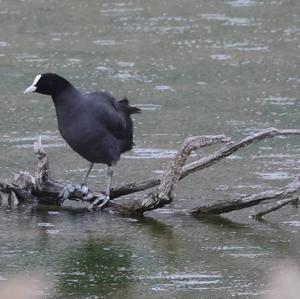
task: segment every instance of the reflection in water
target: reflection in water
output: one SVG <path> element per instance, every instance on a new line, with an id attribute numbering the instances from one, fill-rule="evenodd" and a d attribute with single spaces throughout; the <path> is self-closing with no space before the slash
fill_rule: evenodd
<path id="1" fill-rule="evenodd" d="M 174 265 L 178 264 L 177 257 L 179 253 L 178 250 L 178 245 L 177 240 L 176 233 L 172 227 L 162 222 L 155 219 L 148 217 L 139 219 L 136 225 L 140 226 L 142 225 L 144 231 L 148 231 L 147 232 L 152 241 L 151 244 L 151 248 L 159 250 L 161 251 L 161 256 L 166 262 Z"/>
<path id="2" fill-rule="evenodd" d="M 203 223 L 206 223 L 214 225 L 218 227 L 227 228 L 232 229 L 230 228 L 238 229 L 242 229 L 246 227 L 246 225 L 233 221 L 225 217 L 218 215 L 201 215 L 193 214 L 192 217 Z"/>
<path id="3" fill-rule="evenodd" d="M 61 298 L 69 298 L 91 296 L 96 295 L 101 297 L 118 293 L 120 290 L 125 297 L 132 278 L 131 262 L 130 258 L 131 254 L 128 249 L 116 247 L 112 241 L 108 240 L 98 240 L 91 238 L 79 247 L 69 249 L 66 257 L 62 263 L 59 272 L 55 274 L 58 276 L 59 282 L 57 289 L 58 294 L 61 294 Z"/>

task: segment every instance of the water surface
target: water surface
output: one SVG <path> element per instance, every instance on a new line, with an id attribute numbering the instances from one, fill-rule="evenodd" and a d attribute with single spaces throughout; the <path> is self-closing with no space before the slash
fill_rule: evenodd
<path id="1" fill-rule="evenodd" d="M 296 1 L 270 1 L 248 0 L 216 1 L 177 0 L 155 1 L 73 1 L 1 0 L 0 5 L 0 96 L 1 106 L 0 179 L 9 181 L 18 170 L 35 171 L 36 162 L 32 152 L 32 144 L 41 135 L 50 158 L 53 176 L 79 182 L 87 168 L 87 163 L 68 148 L 58 133 L 54 108 L 50 98 L 35 94 L 25 96 L 22 92 L 32 81 L 35 75 L 47 71 L 56 72 L 64 76 L 83 91 L 108 90 L 117 98 L 126 96 L 143 110 L 143 114 L 135 116 L 135 150 L 125 154 L 115 170 L 114 184 L 145 179 L 162 173 L 184 138 L 189 135 L 222 134 L 238 139 L 267 127 L 288 128 L 299 128 L 299 60 L 300 4 Z M 202 203 L 252 193 L 287 184 L 299 172 L 300 150 L 297 136 L 265 141 L 241 151 L 211 168 L 186 179 L 179 185 L 175 202 L 169 207 L 148 214 L 146 219 L 137 220 L 106 214 L 63 211 L 50 208 L 38 210 L 29 206 L 13 208 L 2 206 L 0 210 L 0 280 L 4 280 L 16 273 L 40 273 L 53 285 L 43 291 L 50 298 L 255 298 L 266 291 L 266 276 L 279 261 L 289 259 L 299 262 L 299 211 L 290 206 L 268 216 L 265 223 L 254 221 L 249 216 L 256 208 L 232 213 L 221 218 L 196 219 L 181 213 Z M 95 188 L 103 188 L 106 170 L 100 165 L 91 173 L 90 184 Z M 195 153 L 192 160 L 216 150 L 218 146 Z"/>

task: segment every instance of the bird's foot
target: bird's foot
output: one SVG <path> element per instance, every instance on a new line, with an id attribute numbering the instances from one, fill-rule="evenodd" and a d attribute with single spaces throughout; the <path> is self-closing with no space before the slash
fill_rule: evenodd
<path id="1" fill-rule="evenodd" d="M 58 197 L 58 199 L 61 205 L 65 200 L 69 199 L 72 195 L 74 196 L 76 192 L 82 193 L 83 195 L 83 200 L 87 200 L 90 199 L 90 194 L 88 188 L 85 184 L 75 184 L 69 183 L 71 184 L 67 184 L 60 193 Z"/>
<path id="2" fill-rule="evenodd" d="M 102 209 L 109 201 L 109 197 L 108 195 L 105 195 L 97 197 L 94 201 L 89 207 L 89 211 L 94 211 Z"/>

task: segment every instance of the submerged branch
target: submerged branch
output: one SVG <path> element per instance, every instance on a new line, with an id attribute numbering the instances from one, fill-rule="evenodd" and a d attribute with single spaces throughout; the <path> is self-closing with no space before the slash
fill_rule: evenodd
<path id="1" fill-rule="evenodd" d="M 194 209 L 190 212 L 193 214 L 210 214 L 208 215 L 226 213 L 250 207 L 257 205 L 262 202 L 268 202 L 272 200 L 276 200 L 286 198 L 297 193 L 300 189 L 300 173 L 291 183 L 283 187 L 277 188 L 270 190 L 265 191 L 255 194 L 247 196 L 243 196 L 238 199 L 233 200 L 229 201 L 220 201 L 213 203 L 209 205 L 204 205 Z"/>
<path id="2" fill-rule="evenodd" d="M 179 149 L 174 159 L 168 163 L 167 169 L 163 177 L 160 181 L 160 184 L 157 189 L 152 192 L 147 196 L 145 198 L 136 200 L 126 205 L 122 205 L 122 209 L 128 212 L 141 214 L 147 211 L 153 210 L 164 206 L 171 203 L 173 199 L 173 194 L 181 175 L 182 169 L 187 159 L 193 151 L 203 147 L 222 142 L 227 142 L 230 140 L 223 135 L 218 136 L 195 136 L 186 138 L 185 140 Z"/>
<path id="3" fill-rule="evenodd" d="M 179 181 L 191 174 L 206 168 L 231 155 L 240 149 L 268 138 L 277 136 L 300 135 L 300 130 L 279 130 L 270 128 L 247 137 L 237 142 L 232 142 L 228 143 L 229 139 L 222 135 L 214 136 L 201 136 L 187 137 L 179 149 L 174 159 L 170 161 L 163 177 L 157 177 L 141 182 L 136 182 L 116 187 L 111 190 L 111 199 L 117 198 L 122 196 L 156 187 L 150 194 L 144 195 L 139 199 L 123 201 L 111 201 L 107 208 L 112 208 L 123 213 L 132 214 L 142 214 L 146 211 L 157 209 L 169 204 L 173 201 L 175 189 Z M 34 151 L 38 160 L 37 173 L 35 177 L 26 172 L 20 173 L 13 184 L 7 184 L 0 181 L 0 202 L 6 196 L 8 202 L 16 201 L 21 202 L 35 201 L 39 203 L 55 204 L 60 205 L 68 182 L 56 180 L 51 177 L 49 161 L 40 139 L 34 145 Z M 289 197 L 297 192 L 300 188 L 300 175 L 293 182 L 286 186 L 262 192 L 249 196 L 245 196 L 233 201 L 218 201 L 206 206 L 201 206 L 190 212 L 194 214 L 220 214 L 253 206 L 266 201 L 282 199 Z M 226 141 L 226 145 L 214 153 L 186 165 L 185 164 L 191 152 L 199 148 Z M 74 188 L 71 192 L 68 188 L 68 199 L 88 203 L 93 202 L 99 195 L 89 189 L 83 190 L 83 188 Z"/>
<path id="4" fill-rule="evenodd" d="M 248 136 L 240 141 L 236 142 L 232 142 L 222 148 L 216 152 L 206 157 L 204 157 L 196 161 L 190 163 L 183 167 L 180 177 L 180 181 L 181 180 L 191 174 L 201 170 L 209 167 L 213 165 L 219 161 L 231 155 L 240 149 L 252 144 L 262 141 L 266 139 L 278 136 L 300 135 L 300 130 L 297 129 L 279 130 L 275 128 L 268 128 L 258 133 Z M 121 196 L 130 194 L 148 189 L 160 185 L 160 178 L 153 178 L 146 181 L 135 183 L 125 184 L 119 187 L 113 188 L 111 193 L 113 199 Z"/>
<path id="5" fill-rule="evenodd" d="M 293 196 L 293 197 L 282 200 L 276 205 L 269 208 L 263 211 L 257 213 L 252 216 L 253 218 L 258 219 L 262 219 L 263 217 L 264 216 L 272 212 L 276 211 L 281 208 L 287 205 L 292 203 L 296 203 L 298 202 L 298 198 L 297 196 Z"/>

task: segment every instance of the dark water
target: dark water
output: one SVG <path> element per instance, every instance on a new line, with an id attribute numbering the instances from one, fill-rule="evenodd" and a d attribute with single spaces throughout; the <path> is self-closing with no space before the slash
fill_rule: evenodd
<path id="1" fill-rule="evenodd" d="M 300 1 L 257 1 L 253 0 L 211 1 L 116 1 L 0 0 L 0 93 L 1 109 L 0 178 L 10 180 L 19 169 L 34 172 L 36 162 L 32 152 L 32 144 L 41 134 L 52 163 L 53 176 L 79 182 L 87 168 L 87 163 L 66 147 L 57 130 L 55 114 L 51 99 L 37 94 L 26 96 L 22 93 L 37 74 L 47 71 L 60 73 L 82 90 L 108 90 L 118 98 L 125 95 L 145 111 L 135 117 L 137 146 L 132 152 L 126 153 L 115 170 L 114 184 L 145 179 L 161 173 L 186 135 L 223 134 L 237 139 L 267 127 L 300 128 L 299 84 L 300 80 L 299 69 Z M 197 219 L 176 213 L 212 200 L 227 198 L 287 184 L 299 171 L 300 152 L 298 136 L 271 140 L 249 147 L 209 169 L 190 177 L 179 185 L 175 202 L 172 206 L 149 214 L 142 220 L 122 218 L 110 214 L 69 212 L 50 209 L 38 211 L 27 206 L 12 209 L 2 206 L 0 212 L 0 281 L 20 272 L 28 276 L 36 272 L 52 284 L 42 291 L 50 298 L 255 298 L 266 292 L 266 276 L 276 264 L 287 259 L 299 263 L 300 231 L 299 210 L 290 206 L 268 216 L 265 222 L 254 221 L 249 216 L 253 209 L 232 213 L 223 218 Z M 99 165 L 92 173 L 90 184 L 96 188 L 102 188 L 106 170 Z M 219 147 L 195 153 L 193 159 L 201 157 Z"/>

